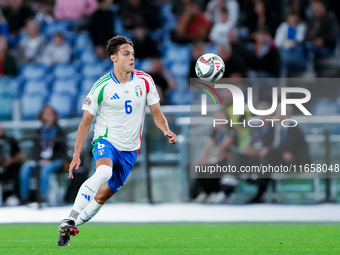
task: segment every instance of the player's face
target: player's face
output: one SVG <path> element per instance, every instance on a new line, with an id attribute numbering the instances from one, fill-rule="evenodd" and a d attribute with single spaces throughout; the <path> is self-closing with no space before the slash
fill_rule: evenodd
<path id="1" fill-rule="evenodd" d="M 113 61 L 116 69 L 116 67 L 123 70 L 124 71 L 129 72 L 133 72 L 134 70 L 134 63 L 135 59 L 134 55 L 134 51 L 133 47 L 129 44 L 124 44 L 120 46 L 120 48 Z"/>

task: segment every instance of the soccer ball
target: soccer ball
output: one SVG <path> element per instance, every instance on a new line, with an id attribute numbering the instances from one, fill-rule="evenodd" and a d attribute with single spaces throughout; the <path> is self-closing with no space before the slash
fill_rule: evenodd
<path id="1" fill-rule="evenodd" d="M 210 53 L 208 53 L 203 55 L 197 60 L 195 68 L 196 74 L 201 80 L 208 82 L 213 82 L 217 81 L 221 79 L 223 75 L 225 70 L 225 66 L 223 61 L 218 55 Z"/>

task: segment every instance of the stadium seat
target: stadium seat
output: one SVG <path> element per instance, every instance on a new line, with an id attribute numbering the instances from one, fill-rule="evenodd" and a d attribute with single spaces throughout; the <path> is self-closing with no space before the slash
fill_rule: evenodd
<path id="1" fill-rule="evenodd" d="M 173 63 L 170 68 L 170 71 L 174 77 L 179 78 L 187 78 L 189 73 L 189 65 L 185 63 Z"/>
<path id="2" fill-rule="evenodd" d="M 17 77 L 11 77 L 7 80 L 6 85 L 7 88 L 13 91 L 11 93 L 13 97 L 17 97 L 22 90 L 22 84 L 23 82 L 21 77 L 19 76 L 15 76 Z"/>
<path id="3" fill-rule="evenodd" d="M 81 83 L 81 93 L 88 93 L 91 89 L 97 80 L 98 79 L 94 79 L 90 78 L 88 79 L 84 79 Z"/>
<path id="4" fill-rule="evenodd" d="M 205 52 L 208 53 L 218 54 L 218 51 L 216 45 L 210 44 L 206 44 L 205 47 Z"/>
<path id="5" fill-rule="evenodd" d="M 169 94 L 168 92 L 168 100 L 169 100 L 171 104 L 176 105 L 186 105 L 190 104 L 190 91 L 188 90 L 184 90 L 178 89 L 173 91 L 172 90 Z"/>
<path id="6" fill-rule="evenodd" d="M 163 55 L 165 59 L 166 60 L 172 62 L 182 62 L 189 63 L 191 58 L 190 47 L 186 45 L 177 45 L 172 43 L 168 43 L 163 46 Z"/>
<path id="7" fill-rule="evenodd" d="M 67 118 L 72 116 L 73 112 L 74 99 L 73 98 L 71 95 L 58 93 L 54 93 L 50 96 L 49 103 L 58 113 L 61 118 Z"/>
<path id="8" fill-rule="evenodd" d="M 43 65 L 37 64 L 28 64 L 21 67 L 21 71 L 20 72 L 22 76 L 25 80 L 33 80 L 44 79 L 47 73 L 47 67 Z"/>
<path id="9" fill-rule="evenodd" d="M 22 117 L 25 119 L 35 119 L 43 107 L 45 102 L 45 96 L 38 94 L 33 95 L 31 94 L 25 94 L 21 99 L 21 105 Z"/>
<path id="10" fill-rule="evenodd" d="M 140 60 L 138 64 L 137 66 L 136 64 L 136 69 L 141 70 L 145 72 L 149 72 L 149 71 L 151 68 L 151 63 L 150 59 L 140 59 Z"/>
<path id="11" fill-rule="evenodd" d="M 83 32 L 78 34 L 77 35 L 75 39 L 74 47 L 74 51 L 77 53 L 85 51 L 93 51 L 93 45 L 90 36 L 87 32 Z"/>
<path id="12" fill-rule="evenodd" d="M 95 63 L 86 65 L 82 68 L 81 73 L 85 78 L 99 79 L 105 73 L 105 69 L 103 65 L 99 62 Z"/>
<path id="13" fill-rule="evenodd" d="M 81 52 L 79 56 L 79 59 L 83 64 L 94 63 L 98 61 L 98 59 L 93 50 L 87 50 L 82 52 Z"/>
<path id="14" fill-rule="evenodd" d="M 59 94 L 65 94 L 69 95 L 74 96 L 77 94 L 77 81 L 73 79 L 61 79 L 55 81 L 52 86 L 52 94 L 56 93 Z"/>
<path id="15" fill-rule="evenodd" d="M 23 95 L 31 95 L 38 94 L 43 96 L 47 96 L 48 94 L 48 84 L 44 81 L 28 81 L 25 85 L 23 93 Z"/>
<path id="16" fill-rule="evenodd" d="M 3 120 L 7 120 L 11 119 L 12 113 L 12 107 L 13 99 L 10 97 L 0 97 L 0 119 Z"/>
<path id="17" fill-rule="evenodd" d="M 171 8 L 172 8 L 171 4 L 166 3 L 160 6 L 161 17 L 163 25 L 163 30 L 169 31 L 175 28 L 176 28 L 177 24 L 176 18 L 174 14 L 172 13 Z"/>
<path id="18" fill-rule="evenodd" d="M 326 99 L 319 99 L 313 103 L 312 110 L 312 115 L 317 116 L 334 116 L 338 114 L 338 106 L 336 100 Z"/>
<path id="19" fill-rule="evenodd" d="M 57 32 L 61 32 L 63 33 L 68 30 L 70 30 L 71 26 L 71 22 L 67 21 L 56 21 L 52 23 L 46 23 L 42 28 L 42 32 L 47 38 L 51 38 L 53 34 Z"/>
<path id="20" fill-rule="evenodd" d="M 73 64 L 60 64 L 56 66 L 55 66 L 53 70 L 53 74 L 55 79 L 66 79 L 73 78 L 75 77 L 77 73 L 75 68 Z"/>
<path id="21" fill-rule="evenodd" d="M 187 77 L 175 77 L 176 87 L 178 89 L 187 89 L 189 86 L 189 81 Z"/>
<path id="22" fill-rule="evenodd" d="M 124 28 L 122 24 L 122 20 L 118 17 L 116 17 L 114 23 L 115 29 L 114 29 L 116 34 L 118 34 L 126 37 L 131 38 L 133 37 L 133 33 L 126 30 Z"/>

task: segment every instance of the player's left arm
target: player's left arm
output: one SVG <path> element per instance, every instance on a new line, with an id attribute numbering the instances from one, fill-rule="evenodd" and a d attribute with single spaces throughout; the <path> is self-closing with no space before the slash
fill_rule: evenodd
<path id="1" fill-rule="evenodd" d="M 160 107 L 160 103 L 158 101 L 158 103 L 151 105 L 149 105 L 149 106 L 151 113 L 156 125 L 159 129 L 163 131 L 164 136 L 166 136 L 171 144 L 175 144 L 177 139 L 177 135 L 171 131 L 170 131 L 167 120 L 163 114 Z"/>

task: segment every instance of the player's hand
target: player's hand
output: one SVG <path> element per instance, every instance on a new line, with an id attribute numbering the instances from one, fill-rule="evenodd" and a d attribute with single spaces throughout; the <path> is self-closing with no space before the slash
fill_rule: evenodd
<path id="1" fill-rule="evenodd" d="M 73 171 L 74 169 L 78 169 L 81 163 L 81 161 L 79 157 L 77 156 L 73 156 L 73 159 L 71 163 L 70 162 L 69 171 L 69 178 L 72 178 L 73 180 Z"/>
<path id="2" fill-rule="evenodd" d="M 166 131 L 164 132 L 164 136 L 165 136 L 170 140 L 168 141 L 172 144 L 175 144 L 177 139 L 177 135 L 171 131 L 169 130 L 170 131 Z"/>

